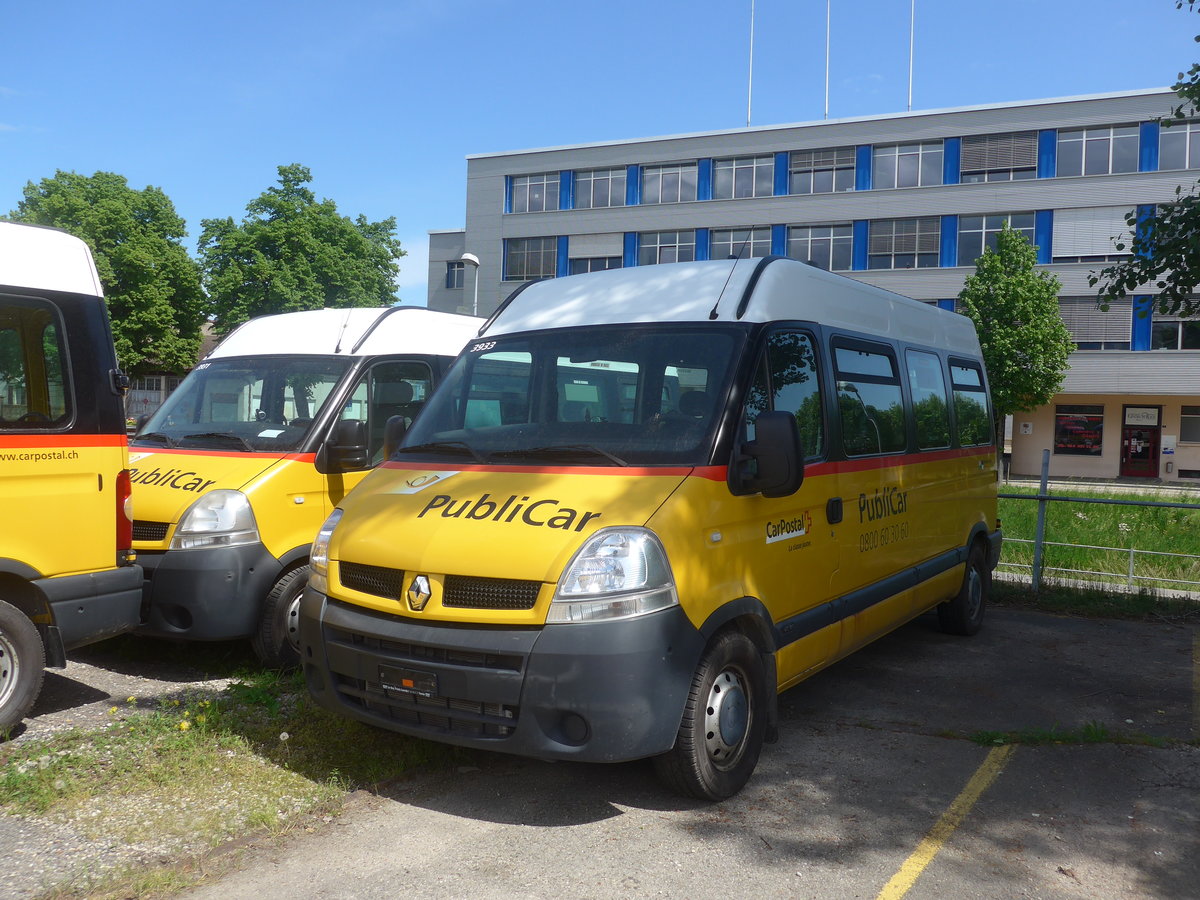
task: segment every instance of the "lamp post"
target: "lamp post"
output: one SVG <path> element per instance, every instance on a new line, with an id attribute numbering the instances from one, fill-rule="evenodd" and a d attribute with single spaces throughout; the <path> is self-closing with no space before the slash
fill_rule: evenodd
<path id="1" fill-rule="evenodd" d="M 473 254 L 465 251 L 460 257 L 461 262 L 474 268 L 474 290 L 472 311 L 473 315 L 478 315 L 478 285 L 480 262 L 478 257 Z"/>

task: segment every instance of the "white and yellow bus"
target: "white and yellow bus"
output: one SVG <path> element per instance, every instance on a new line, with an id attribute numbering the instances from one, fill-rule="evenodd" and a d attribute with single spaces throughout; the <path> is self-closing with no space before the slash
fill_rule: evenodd
<path id="1" fill-rule="evenodd" d="M 124 408 L 128 379 L 119 371 L 99 277 L 86 243 L 55 229 L 0 222 L 0 503 L 6 523 L 0 528 L 0 732 L 7 732 L 25 717 L 41 689 L 45 666 L 64 667 L 68 650 L 130 630 L 140 622 L 142 576 L 131 548 L 130 490 Z"/>
<path id="2" fill-rule="evenodd" d="M 388 308 L 323 309 L 260 317 L 241 325 L 197 366 L 154 414 L 141 424 L 132 442 L 131 465 L 135 506 L 134 541 L 146 578 L 147 620 L 138 633 L 187 640 L 208 641 L 250 638 L 259 657 L 267 664 L 285 666 L 296 662 L 296 610 L 308 573 L 308 549 L 321 521 L 384 455 L 384 427 L 389 417 L 410 421 L 468 338 L 477 332 L 482 319 L 396 305 Z"/>
<path id="3" fill-rule="evenodd" d="M 996 452 L 987 382 L 974 329 L 967 318 L 790 260 L 768 259 L 659 265 L 536 282 L 513 294 L 468 346 L 395 453 L 332 512 L 314 543 L 310 586 L 300 606 L 301 652 L 308 688 L 323 706 L 385 728 L 453 744 L 552 759 L 613 762 L 653 756 L 663 780 L 680 792 L 711 800 L 732 795 L 750 778 L 764 742 L 777 734 L 777 694 L 929 609 L 952 632 L 970 634 L 979 629 L 1002 535 L 996 516 Z"/>

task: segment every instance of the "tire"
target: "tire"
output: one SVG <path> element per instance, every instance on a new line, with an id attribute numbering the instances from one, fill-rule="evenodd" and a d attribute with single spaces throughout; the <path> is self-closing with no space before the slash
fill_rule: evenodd
<path id="1" fill-rule="evenodd" d="M 36 628 L 24 613 L 4 601 L 0 601 L 0 737 L 4 736 L 24 719 L 39 694 L 44 677 L 45 657 L 44 646 Z"/>
<path id="2" fill-rule="evenodd" d="M 298 617 L 300 600 L 309 577 L 310 567 L 306 564 L 283 574 L 267 595 L 258 629 L 252 640 L 253 649 L 261 662 L 270 667 L 282 669 L 294 668 L 299 665 Z"/>
<path id="3" fill-rule="evenodd" d="M 719 634 L 706 650 L 695 673 L 674 748 L 654 760 L 656 772 L 665 785 L 679 794 L 704 800 L 717 801 L 733 796 L 747 783 L 758 762 L 764 740 L 767 704 L 763 662 L 758 650 L 751 640 L 739 632 L 726 631 Z"/>
<path id="4" fill-rule="evenodd" d="M 947 633 L 968 636 L 976 634 L 982 626 L 991 584 L 991 572 L 987 564 L 987 554 L 982 544 L 976 541 L 969 551 L 963 583 L 956 597 L 938 606 L 937 610 L 940 628 Z"/>

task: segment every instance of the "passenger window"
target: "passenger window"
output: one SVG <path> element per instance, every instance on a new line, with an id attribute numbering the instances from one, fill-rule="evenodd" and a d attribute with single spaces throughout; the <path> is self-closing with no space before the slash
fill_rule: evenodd
<path id="1" fill-rule="evenodd" d="M 368 429 L 368 455 L 373 464 L 382 460 L 386 424 L 392 416 L 401 416 L 408 427 L 431 391 L 432 377 L 430 369 L 423 363 L 408 361 L 390 361 L 377 363 L 369 368 L 356 386 L 350 399 L 343 408 L 341 419 L 366 421 Z"/>
<path id="2" fill-rule="evenodd" d="M 529 397 L 532 355 L 525 351 L 483 353 L 474 360 L 463 412 L 463 425 L 467 428 L 478 428 L 512 424 L 526 423 L 530 421 L 530 406 Z"/>
<path id="3" fill-rule="evenodd" d="M 846 455 L 851 456 L 903 452 L 907 444 L 902 390 L 894 357 L 888 348 L 856 342 L 843 342 L 833 348 L 843 445 Z"/>
<path id="4" fill-rule="evenodd" d="M 69 421 L 71 412 L 66 379 L 65 352 L 61 330 L 55 309 L 49 304 L 27 299 L 0 298 L 0 428 L 20 429 L 61 427 Z"/>
<path id="5" fill-rule="evenodd" d="M 766 355 L 751 388 L 746 408 L 746 433 L 749 440 L 754 439 L 754 421 L 761 412 L 772 410 L 788 411 L 796 417 L 806 458 L 821 457 L 824 453 L 824 420 L 821 400 L 819 371 L 813 339 L 807 333 L 792 331 L 777 331 L 769 336 Z"/>
<path id="6" fill-rule="evenodd" d="M 950 365 L 951 381 L 953 389 L 956 428 L 959 446 L 973 446 L 986 445 L 992 443 L 992 424 L 988 411 L 987 398 L 981 370 L 976 364 L 952 360 Z"/>
<path id="7" fill-rule="evenodd" d="M 949 406 L 944 375 L 939 357 L 933 353 L 909 349 L 905 352 L 915 421 L 917 447 L 922 450 L 948 448 L 950 444 Z"/>

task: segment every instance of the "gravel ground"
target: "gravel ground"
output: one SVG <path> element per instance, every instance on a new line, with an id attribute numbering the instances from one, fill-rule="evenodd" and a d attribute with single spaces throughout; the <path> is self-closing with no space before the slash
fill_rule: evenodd
<path id="1" fill-rule="evenodd" d="M 252 658 L 242 646 L 211 645 L 200 649 L 151 641 L 138 648 L 132 638 L 119 638 L 76 651 L 65 669 L 48 669 L 42 691 L 23 727 L 10 739 L 13 744 L 32 742 L 73 728 L 96 729 L 110 726 L 115 721 L 109 710 L 115 705 L 123 712 L 155 709 L 161 701 L 199 692 L 219 692 L 235 680 L 230 673 L 239 665 L 253 665 Z M 131 864 L 143 865 L 178 857 L 192 849 L 184 838 L 162 835 L 154 841 L 128 845 L 111 838 L 89 837 L 70 825 L 37 818 L 0 813 L 0 900 L 35 897 L 58 885 L 71 884 L 84 888 L 91 880 Z M 138 808 L 106 803 L 102 812 L 104 822 L 95 829 L 101 833 L 117 831 L 124 819 L 140 815 Z"/>

